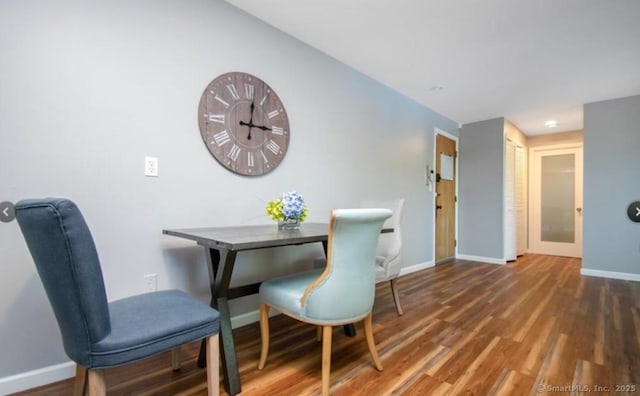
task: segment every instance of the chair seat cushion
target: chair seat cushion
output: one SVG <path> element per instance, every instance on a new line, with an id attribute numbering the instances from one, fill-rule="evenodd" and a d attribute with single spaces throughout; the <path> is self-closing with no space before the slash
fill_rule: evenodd
<path id="1" fill-rule="evenodd" d="M 263 282 L 260 287 L 260 297 L 262 302 L 267 304 L 279 311 L 288 314 L 298 317 L 305 317 L 301 304 L 301 299 L 307 287 L 316 279 L 320 276 L 324 269 L 313 270 L 273 279 L 268 280 Z"/>
<path id="2" fill-rule="evenodd" d="M 111 320 L 111 333 L 92 346 L 90 368 L 103 368 L 120 365 L 177 347 L 183 344 L 204 338 L 219 332 L 219 313 L 203 303 L 180 291 L 168 290 L 139 295 L 114 301 L 108 304 Z"/>

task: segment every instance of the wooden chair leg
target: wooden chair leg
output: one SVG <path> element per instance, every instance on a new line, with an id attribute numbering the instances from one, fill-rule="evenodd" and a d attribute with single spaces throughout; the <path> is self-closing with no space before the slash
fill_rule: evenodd
<path id="1" fill-rule="evenodd" d="M 208 396 L 219 396 L 219 335 L 215 334 L 207 338 L 206 342 L 207 358 L 207 372 Z"/>
<path id="2" fill-rule="evenodd" d="M 106 387 L 104 377 L 104 370 L 93 370 L 89 369 L 88 372 L 88 396 L 106 396 Z"/>
<path id="3" fill-rule="evenodd" d="M 84 396 L 86 388 L 87 376 L 87 370 L 84 366 L 77 364 L 76 367 L 76 372 L 74 384 L 74 396 Z"/>
<path id="4" fill-rule="evenodd" d="M 181 366 L 181 347 L 177 347 L 172 350 L 172 370 L 175 371 L 180 370 Z"/>
<path id="5" fill-rule="evenodd" d="M 321 326 L 316 326 L 316 341 L 320 342 L 322 339 L 322 335 L 323 327 Z"/>
<path id="6" fill-rule="evenodd" d="M 393 297 L 397 312 L 399 316 L 403 315 L 403 312 L 400 301 L 397 287 L 396 282 L 397 278 L 395 278 L 390 281 L 390 283 Z"/>
<path id="7" fill-rule="evenodd" d="M 331 349 L 332 337 L 332 326 L 323 326 L 323 334 L 322 339 L 323 343 L 322 348 L 322 396 L 329 396 L 330 382 Z"/>
<path id="8" fill-rule="evenodd" d="M 378 371 L 382 371 L 383 369 L 381 362 L 377 353 L 373 335 L 372 326 L 372 315 L 371 313 L 366 317 L 364 319 L 364 323 L 365 335 L 368 347 L 373 361 Z"/>
<path id="9" fill-rule="evenodd" d="M 269 311 L 270 307 L 266 304 L 261 304 L 260 309 L 260 319 L 261 341 L 261 353 L 258 368 L 260 371 L 265 367 L 266 361 L 269 349 Z"/>

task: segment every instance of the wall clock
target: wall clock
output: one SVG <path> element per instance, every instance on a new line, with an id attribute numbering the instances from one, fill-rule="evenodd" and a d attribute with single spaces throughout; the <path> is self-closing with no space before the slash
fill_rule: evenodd
<path id="1" fill-rule="evenodd" d="M 206 87 L 200 99 L 198 116 L 201 135 L 205 144 L 212 155 L 221 165 L 238 174 L 249 176 L 257 176 L 265 174 L 277 167 L 283 159 L 288 149 L 290 131 L 287 113 L 279 97 L 271 87 L 259 78 L 247 73 L 239 72 L 230 72 L 218 76 Z"/>

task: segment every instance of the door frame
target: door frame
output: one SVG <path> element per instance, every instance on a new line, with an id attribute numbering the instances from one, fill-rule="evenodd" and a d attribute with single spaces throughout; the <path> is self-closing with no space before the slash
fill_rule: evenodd
<path id="1" fill-rule="evenodd" d="M 449 133 L 436 127 L 434 128 L 433 143 L 433 147 L 432 168 L 435 173 L 437 150 L 437 136 L 441 135 L 455 141 L 455 149 L 457 154 L 454 159 L 455 177 L 455 222 L 455 235 L 454 258 L 457 258 L 458 254 L 458 246 L 457 242 L 459 238 L 459 229 L 458 225 L 459 219 L 459 212 L 458 208 L 459 204 L 459 159 L 459 137 Z M 436 199 L 437 195 L 435 181 L 433 182 L 432 201 L 432 214 L 433 218 L 432 225 L 432 250 L 433 252 L 432 261 L 436 266 Z"/>
<path id="2" fill-rule="evenodd" d="M 528 244 L 527 253 L 539 253 L 539 246 L 534 239 L 540 234 L 536 230 L 536 226 L 540 225 L 536 217 L 540 214 L 540 210 L 535 208 L 536 203 L 540 202 L 540 190 L 537 188 L 533 188 L 533 183 L 540 178 L 539 174 L 540 170 L 534 167 L 534 162 L 537 154 L 543 152 L 558 150 L 564 150 L 581 149 L 581 168 L 582 177 L 580 195 L 580 204 L 582 220 L 580 223 L 580 229 L 576 231 L 576 238 L 579 238 L 580 257 L 582 257 L 583 245 L 584 211 L 584 145 L 581 141 L 574 143 L 555 144 L 531 147 L 529 150 L 529 174 L 528 209 L 529 213 L 528 218 Z M 549 253 L 540 253 L 541 254 L 551 254 Z"/>

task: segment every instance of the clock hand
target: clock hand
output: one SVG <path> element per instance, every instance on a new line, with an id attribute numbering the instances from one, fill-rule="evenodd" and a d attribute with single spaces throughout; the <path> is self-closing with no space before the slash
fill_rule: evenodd
<path id="1" fill-rule="evenodd" d="M 260 129 L 264 131 L 268 130 L 270 131 L 273 129 L 268 127 L 245 122 L 243 121 L 239 121 L 239 125 L 243 126 L 247 126 L 251 129 L 252 128 L 256 128 Z M 248 140 L 250 140 L 250 134 L 248 137 Z"/>
<path id="2" fill-rule="evenodd" d="M 250 124 L 248 133 L 247 140 L 251 140 L 251 130 L 253 125 L 252 122 L 254 110 L 254 102 L 252 99 L 250 110 L 250 117 L 249 124 Z"/>

